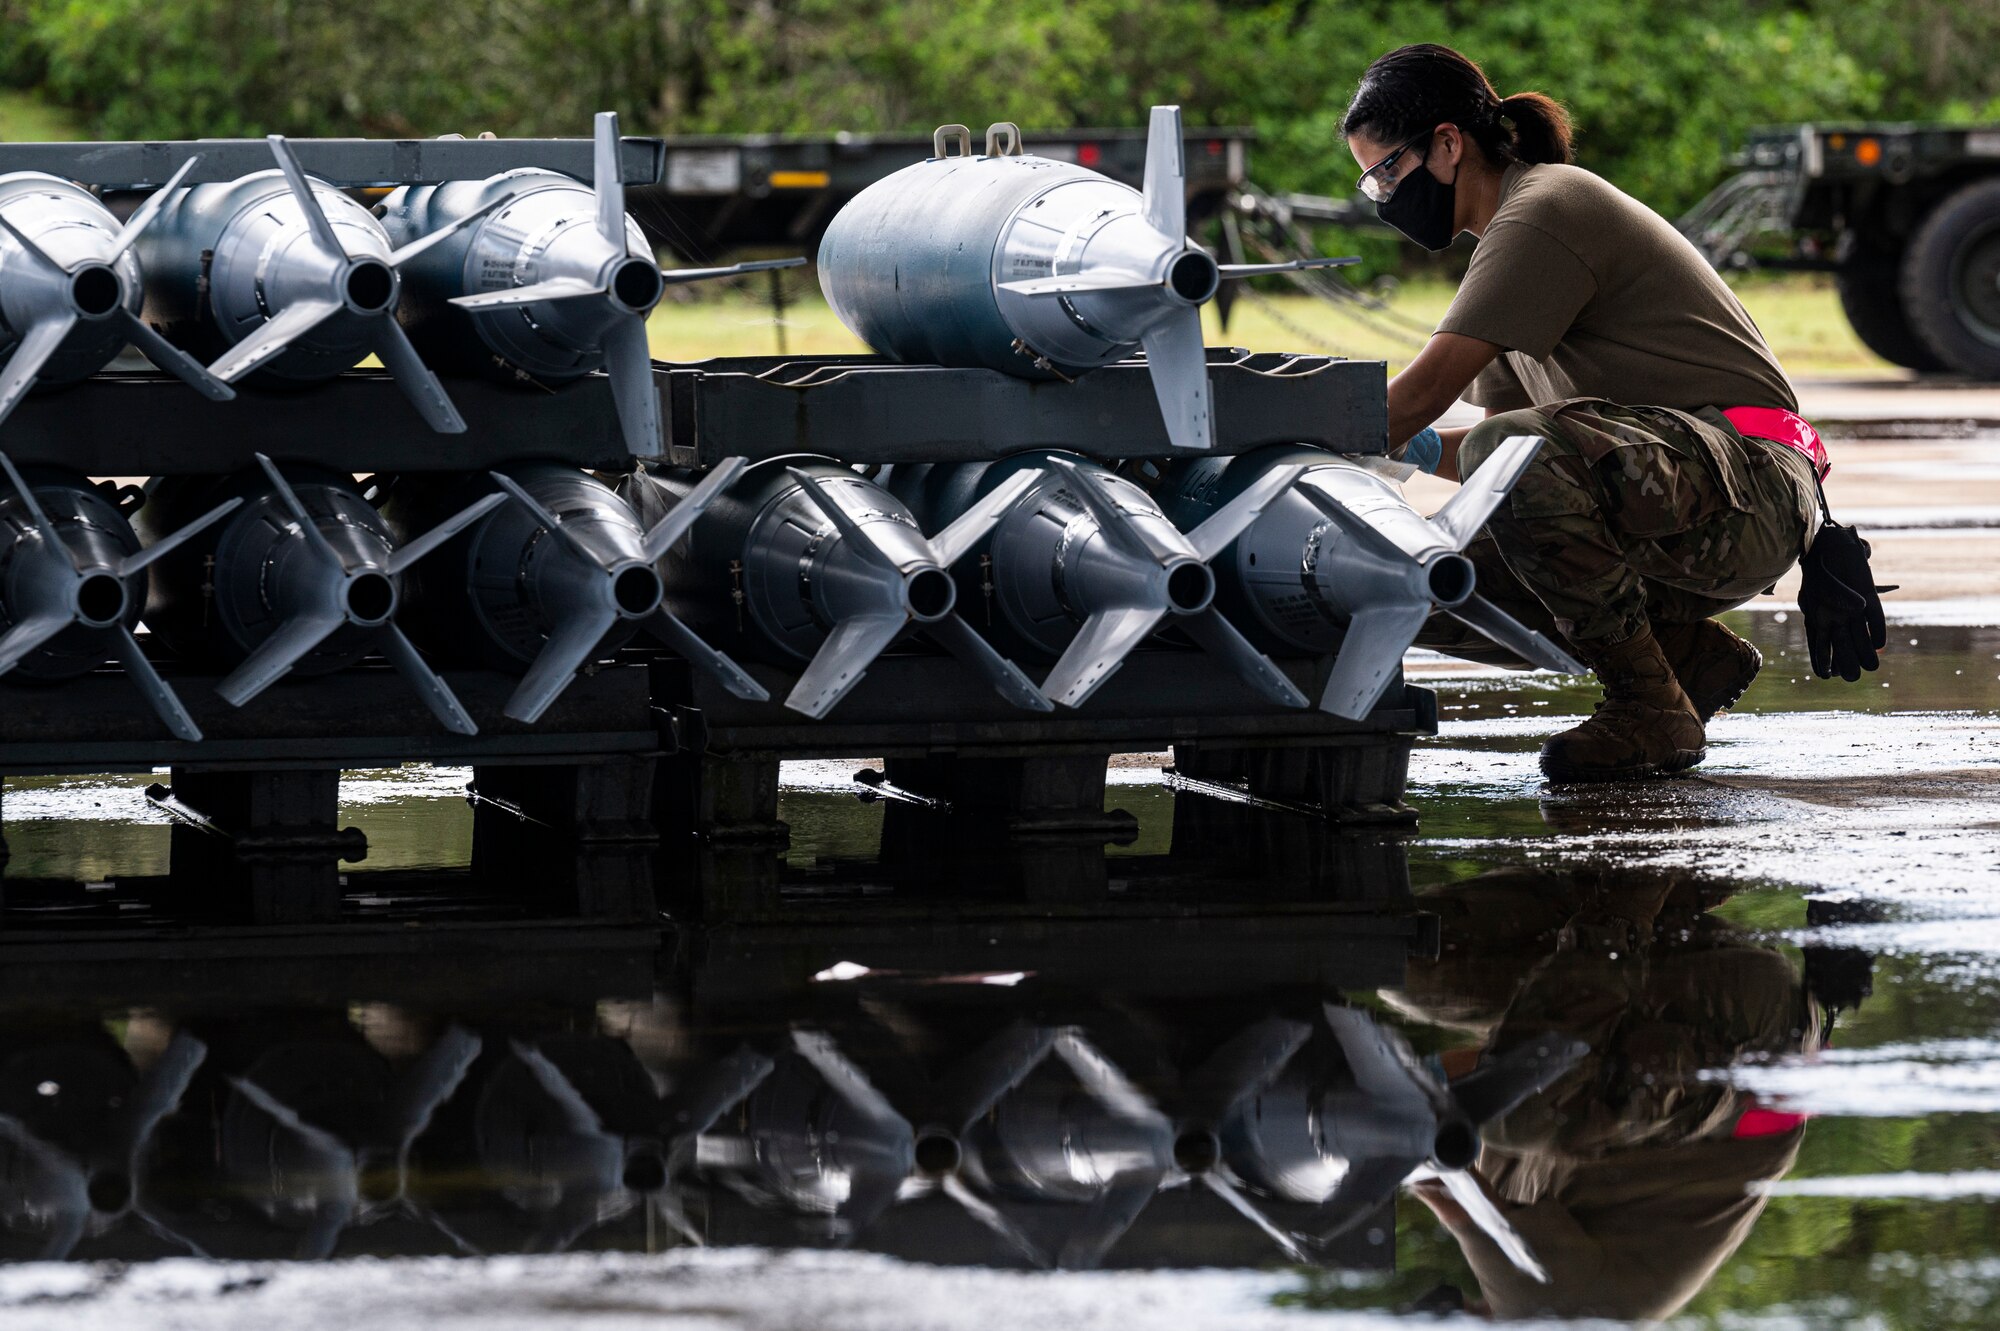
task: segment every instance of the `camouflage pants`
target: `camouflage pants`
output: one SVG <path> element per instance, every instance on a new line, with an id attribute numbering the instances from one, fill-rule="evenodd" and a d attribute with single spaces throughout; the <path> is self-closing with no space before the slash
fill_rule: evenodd
<path id="1" fill-rule="evenodd" d="M 1695 623 L 1750 600 L 1782 576 L 1803 551 L 1817 525 L 1817 500 L 1809 462 L 1790 447 L 1738 435 L 1716 411 L 1699 414 L 1581 399 L 1491 416 L 1469 432 L 1458 455 L 1461 475 L 1470 475 L 1505 438 L 1524 434 L 1541 435 L 1547 442 L 1467 554 L 1477 568 L 1480 592 L 1524 623 L 1579 643 L 1622 641 L 1650 623 Z M 1457 622 L 1439 614 L 1417 640 L 1421 646 L 1495 664 L 1522 664 Z"/>

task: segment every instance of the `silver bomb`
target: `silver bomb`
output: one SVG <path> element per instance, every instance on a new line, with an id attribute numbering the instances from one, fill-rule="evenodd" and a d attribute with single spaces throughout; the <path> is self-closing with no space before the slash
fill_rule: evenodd
<path id="1" fill-rule="evenodd" d="M 35 171 L 0 174 L 0 350 L 7 358 L 0 370 L 0 422 L 5 420 L 29 389 L 38 383 L 60 384 L 84 379 L 104 368 L 129 341 L 159 365 L 214 400 L 229 400 L 235 392 L 139 318 L 144 296 L 141 264 L 135 248 L 199 157 L 192 157 L 122 225 L 90 192 L 77 184 Z"/>
<path id="2" fill-rule="evenodd" d="M 147 275 L 145 315 L 172 343 L 208 360 L 216 377 L 232 383 L 254 374 L 265 387 L 304 386 L 326 381 L 375 353 L 432 429 L 449 433 L 464 432 L 465 423 L 393 318 L 400 291 L 399 268 L 446 235 L 395 248 L 370 211 L 333 186 L 306 175 L 282 135 L 267 137 L 277 167 L 228 182 L 159 190 L 160 220 L 138 242 Z"/>
<path id="3" fill-rule="evenodd" d="M 232 515 L 159 559 L 146 612 L 147 623 L 180 654 L 231 668 L 216 690 L 228 704 L 241 707 L 287 674 L 317 675 L 349 666 L 371 651 L 381 651 L 449 731 L 470 736 L 477 728 L 448 686 L 424 660 L 397 624 L 405 573 L 458 532 L 504 501 L 501 496 L 483 497 L 408 542 L 398 542 L 350 475 L 296 465 L 289 479 L 268 457 L 258 454 L 259 469 L 228 477 L 162 477 L 152 481 L 140 528 L 175 524 L 181 515 L 219 500 L 231 505 Z"/>
<path id="4" fill-rule="evenodd" d="M 671 604 L 715 638 L 735 634 L 760 656 L 782 666 L 806 666 L 786 705 L 815 718 L 823 716 L 860 681 L 870 664 L 890 645 L 915 629 L 931 637 L 989 681 L 1001 696 L 1028 710 L 1051 710 L 1031 680 L 976 633 L 956 611 L 957 589 L 948 571 L 1028 490 L 1039 474 L 1021 473 L 965 509 L 933 537 L 927 538 L 908 508 L 892 495 L 830 459 L 794 456 L 753 464 L 692 531 L 686 547 L 661 563 Z M 683 473 L 639 474 L 624 489 L 643 519 L 650 521 L 691 483 Z"/>
<path id="5" fill-rule="evenodd" d="M 0 459 L 11 493 L 0 497 L 0 643 L 0 674 L 47 681 L 75 678 L 115 658 L 170 732 L 182 740 L 199 740 L 202 735 L 171 688 L 159 677 L 133 634 L 146 603 L 148 568 L 232 512 L 243 501 L 232 496 L 144 546 L 121 510 L 82 477 L 42 467 L 25 477 L 3 453 Z"/>
<path id="6" fill-rule="evenodd" d="M 739 458 L 718 468 L 663 519 L 643 528 L 613 489 L 586 473 L 553 464 L 520 464 L 501 472 L 427 483 L 411 476 L 385 507 L 396 529 L 421 533 L 444 514 L 489 495 L 507 494 L 517 502 L 491 510 L 453 536 L 440 559 L 427 563 L 412 580 L 413 619 L 426 646 L 450 660 L 524 675 L 504 714 L 527 723 L 537 721 L 586 664 L 614 651 L 643 629 L 718 678 L 736 696 L 763 701 L 767 692 L 726 656 L 709 646 L 662 604 L 663 590 L 656 564 L 729 484 L 743 464 Z"/>
<path id="7" fill-rule="evenodd" d="M 1151 111 L 1143 193 L 1082 167 L 1020 152 L 1018 128 L 1007 123 L 988 130 L 986 154 L 972 157 L 967 127 L 946 125 L 935 133 L 935 156 L 870 184 L 835 216 L 818 251 L 821 287 L 840 320 L 879 353 L 903 362 L 989 368 L 1024 378 L 1068 378 L 1144 350 L 1170 442 L 1187 450 L 1213 447 L 1213 427 L 1199 310 L 1224 279 L 1353 261 L 1310 260 L 1270 265 L 1221 265 L 1187 240 L 1184 153 L 1180 108 L 1160 105 Z M 957 136 L 961 152 L 948 156 L 947 141 Z"/>
<path id="8" fill-rule="evenodd" d="M 595 121 L 593 180 L 588 186 L 558 172 L 518 169 L 481 180 L 399 188 L 383 203 L 382 221 L 398 244 L 414 247 L 434 238 L 443 240 L 406 269 L 408 284 L 399 316 L 425 354 L 449 371 L 557 386 L 601 369 L 607 371 L 627 445 L 636 456 L 659 456 L 663 431 L 644 322 L 669 285 L 801 264 L 803 259 L 756 261 L 727 267 L 660 271 L 638 224 L 625 212 L 617 115 L 600 112 Z"/>
<path id="9" fill-rule="evenodd" d="M 1140 487 L 1080 455 L 1033 451 L 998 463 L 924 464 L 896 468 L 888 484 L 927 526 L 943 526 L 977 505 L 1024 469 L 1043 473 L 958 566 L 960 593 L 974 624 L 1006 653 L 1053 663 L 1041 689 L 1056 704 L 1080 708 L 1130 654 L 1163 627 L 1179 628 L 1265 697 L 1284 706 L 1304 707 L 1308 700 L 1214 606 L 1215 581 L 1207 562 L 1229 545 L 1296 477 L 1297 471 L 1275 471 L 1245 489 L 1194 531 L 1183 534 Z"/>
<path id="10" fill-rule="evenodd" d="M 1429 615 L 1442 610 L 1533 665 L 1573 673 L 1584 669 L 1565 650 L 1477 594 L 1475 568 L 1462 554 L 1512 488 L 1543 442 L 1534 436 L 1518 436 L 1505 441 L 1437 514 L 1428 518 L 1414 510 L 1378 464 L 1302 447 L 1276 446 L 1237 457 L 1192 460 L 1175 467 L 1160 495 L 1164 510 L 1177 523 L 1194 529 L 1276 471 L 1296 478 L 1214 562 L 1218 600 L 1257 645 L 1280 656 L 1337 656 L 1320 698 L 1321 709 L 1345 718 L 1361 720 L 1376 706 Z"/>

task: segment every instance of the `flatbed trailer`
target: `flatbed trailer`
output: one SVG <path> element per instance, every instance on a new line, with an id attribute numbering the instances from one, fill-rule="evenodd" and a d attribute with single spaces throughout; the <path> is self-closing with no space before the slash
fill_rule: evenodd
<path id="1" fill-rule="evenodd" d="M 814 135 L 670 136 L 664 139 L 664 167 L 657 184 L 633 190 L 628 196 L 637 219 L 657 244 L 694 263 L 746 247 L 816 251 L 820 236 L 838 209 L 873 182 L 932 155 L 933 135 L 839 133 Z M 1212 219 L 1247 182 L 1247 152 L 1255 132 L 1240 128 L 1193 129 L 1185 138 L 1187 205 L 1191 224 Z M 1088 167 L 1134 188 L 1141 184 L 1147 138 L 1144 128 L 1027 131 L 1023 152 Z"/>
<path id="2" fill-rule="evenodd" d="M 1681 228 L 1721 269 L 1786 268 L 1832 272 L 1846 316 L 1865 345 L 1894 364 L 1924 372 L 1946 372 L 2000 381 L 2000 125 L 1946 125 L 1915 123 L 1836 123 L 1773 127 L 1754 131 L 1732 163 L 1738 171 L 1678 222 Z"/>

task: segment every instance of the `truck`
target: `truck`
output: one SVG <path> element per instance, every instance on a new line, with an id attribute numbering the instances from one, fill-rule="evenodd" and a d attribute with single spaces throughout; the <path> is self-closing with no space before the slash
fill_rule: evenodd
<path id="1" fill-rule="evenodd" d="M 684 135 L 665 138 L 665 166 L 659 183 L 631 191 L 634 213 L 655 243 L 693 262 L 706 262 L 715 254 L 749 246 L 815 250 L 822 232 L 841 207 L 874 181 L 932 155 L 934 138 L 930 134 L 833 132 L 814 135 Z M 1247 149 L 1255 134 L 1242 128 L 1195 128 L 1188 131 L 1185 148 L 1187 207 L 1191 226 L 1216 215 L 1244 185 Z M 1145 159 L 1146 131 L 1128 127 L 1030 131 L 1023 135 L 1022 150 L 1034 155 L 1084 166 L 1137 188 Z"/>
<path id="2" fill-rule="evenodd" d="M 1733 173 L 1678 224 L 1719 269 L 1776 268 L 1831 272 L 1844 313 L 1863 344 L 1887 361 L 1924 373 L 1950 373 L 1988 381 L 2000 380 L 2000 124 L 1846 123 L 1770 127 L 1753 131 L 1733 161 Z"/>

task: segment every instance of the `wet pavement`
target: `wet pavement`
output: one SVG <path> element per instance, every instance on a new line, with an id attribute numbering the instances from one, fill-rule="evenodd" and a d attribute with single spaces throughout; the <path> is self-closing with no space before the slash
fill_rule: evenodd
<path id="1" fill-rule="evenodd" d="M 1889 550 L 1936 546 L 1935 567 L 1904 578 L 1883 670 L 1855 685 L 1812 679 L 1785 588 L 1729 621 L 1764 651 L 1766 670 L 1689 777 L 1648 785 L 1552 790 L 1534 766 L 1539 739 L 1591 706 L 1583 682 L 1413 657 L 1410 675 L 1438 691 L 1442 731 L 1412 757 L 1413 834 L 1338 830 L 1297 812 L 1173 783 L 1155 758 L 1120 761 L 1106 802 L 1137 819 L 1121 841 L 1003 841 L 916 805 L 858 799 L 853 761 L 787 767 L 784 850 L 718 847 L 543 856 L 477 834 L 462 770 L 350 774 L 341 814 L 369 835 L 369 857 L 341 871 L 331 925 L 246 924 L 169 858 L 188 833 L 145 797 L 149 776 L 8 780 L 0 924 L 0 1305 L 19 1327 L 651 1324 L 770 1327 L 1377 1325 L 1425 1316 L 1633 1319 L 1719 1327 L 1985 1327 L 2000 1311 L 2000 584 L 1977 552 L 2000 524 L 1976 475 L 1950 507 L 1890 490 L 1910 456 L 1880 439 L 1844 455 L 1849 494 Z"/>

